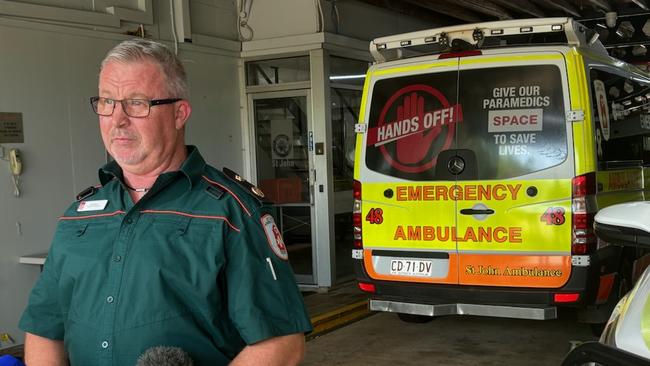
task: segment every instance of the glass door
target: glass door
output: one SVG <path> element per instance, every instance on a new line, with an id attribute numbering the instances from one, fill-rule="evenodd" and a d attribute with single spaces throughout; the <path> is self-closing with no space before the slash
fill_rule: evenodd
<path id="1" fill-rule="evenodd" d="M 255 152 L 255 160 L 252 164 L 256 173 L 257 183 L 268 199 L 274 202 L 276 222 L 282 233 L 289 255 L 289 259 L 299 284 L 315 284 L 314 277 L 316 263 L 312 244 L 314 240 L 312 226 L 312 221 L 314 214 L 312 153 L 313 149 L 313 139 L 310 118 L 310 95 L 308 89 L 287 91 L 249 94 L 249 100 L 251 105 Z"/>

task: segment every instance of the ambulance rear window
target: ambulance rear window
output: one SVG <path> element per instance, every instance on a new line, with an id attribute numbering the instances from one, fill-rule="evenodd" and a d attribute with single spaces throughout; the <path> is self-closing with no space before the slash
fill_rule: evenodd
<path id="1" fill-rule="evenodd" d="M 379 80 L 374 85 L 368 123 L 366 150 L 366 164 L 369 169 L 392 176 L 412 180 L 481 180 L 514 178 L 561 164 L 567 157 L 567 139 L 560 70 L 554 64 L 487 68 L 414 75 Z M 466 165 L 458 175 L 452 173 L 452 156 L 462 156 Z"/>

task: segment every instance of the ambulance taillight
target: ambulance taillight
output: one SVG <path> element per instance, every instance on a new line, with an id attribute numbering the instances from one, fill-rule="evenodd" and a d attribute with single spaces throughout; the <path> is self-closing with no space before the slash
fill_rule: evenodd
<path id="1" fill-rule="evenodd" d="M 578 293 L 557 293 L 555 294 L 554 295 L 554 302 L 557 303 L 567 303 L 576 302 L 580 299 L 580 294 Z"/>
<path id="2" fill-rule="evenodd" d="M 571 251 L 573 255 L 584 255 L 592 253 L 596 248 L 597 241 L 593 229 L 595 210 L 596 178 L 595 173 L 590 173 L 574 177 L 572 181 L 572 247 Z"/>
<path id="3" fill-rule="evenodd" d="M 376 292 L 376 288 L 374 284 L 370 283 L 359 282 L 358 285 L 359 289 L 365 292 L 374 293 Z"/>
<path id="4" fill-rule="evenodd" d="M 361 204 L 361 183 L 355 179 L 353 182 L 353 197 L 354 199 L 352 215 L 353 215 L 353 244 L 355 249 L 362 249 L 363 246 L 362 241 L 362 227 Z"/>

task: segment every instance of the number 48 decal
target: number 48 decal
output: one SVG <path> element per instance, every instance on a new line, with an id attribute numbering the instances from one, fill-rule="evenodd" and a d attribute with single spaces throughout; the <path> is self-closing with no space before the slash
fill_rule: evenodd
<path id="1" fill-rule="evenodd" d="M 547 225 L 560 225 L 564 224 L 565 220 L 565 209 L 562 207 L 549 207 L 545 212 L 540 218 L 540 221 L 546 222 Z"/>
<path id="2" fill-rule="evenodd" d="M 371 208 L 368 213 L 365 219 L 367 221 L 371 223 L 369 224 L 381 224 L 383 221 L 383 210 L 380 208 Z"/>

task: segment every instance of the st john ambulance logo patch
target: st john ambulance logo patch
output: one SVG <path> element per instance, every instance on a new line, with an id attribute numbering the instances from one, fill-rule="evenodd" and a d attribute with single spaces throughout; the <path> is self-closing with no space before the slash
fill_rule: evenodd
<path id="1" fill-rule="evenodd" d="M 274 253 L 280 258 L 284 260 L 288 260 L 288 253 L 281 234 L 271 215 L 267 214 L 261 217 L 261 221 L 270 247 Z"/>

